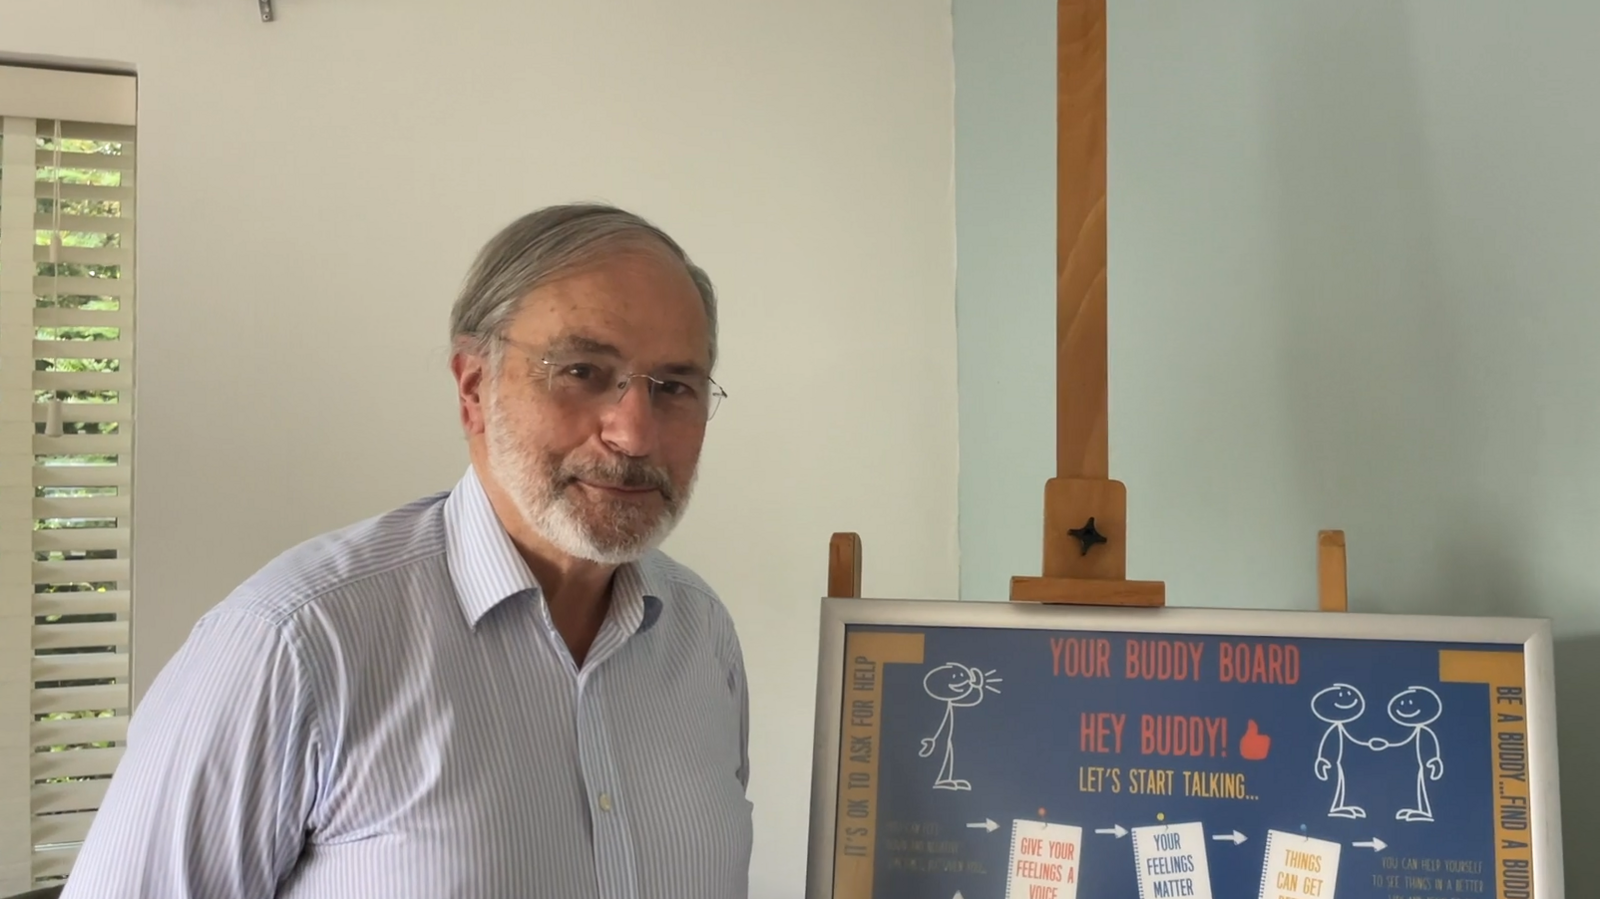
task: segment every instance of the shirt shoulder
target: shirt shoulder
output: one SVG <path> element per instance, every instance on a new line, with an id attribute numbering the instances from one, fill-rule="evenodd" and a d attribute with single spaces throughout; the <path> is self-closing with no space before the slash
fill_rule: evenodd
<path id="1" fill-rule="evenodd" d="M 442 566 L 446 550 L 446 535 L 442 512 L 448 491 L 426 496 L 381 514 L 317 536 L 284 551 L 242 582 L 213 612 L 252 614 L 274 624 L 282 624 L 310 604 L 335 600 L 358 584 L 387 575 L 404 576 L 410 568 Z"/>
<path id="2" fill-rule="evenodd" d="M 732 616 L 719 594 L 696 571 L 657 549 L 644 559 L 647 586 L 666 594 L 659 597 L 667 613 L 691 623 L 710 637 L 724 656 L 737 657 L 740 652 L 737 630 Z"/>

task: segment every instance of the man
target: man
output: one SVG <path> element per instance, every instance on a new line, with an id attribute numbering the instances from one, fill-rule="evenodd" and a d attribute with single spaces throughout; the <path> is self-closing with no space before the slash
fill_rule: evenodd
<path id="1" fill-rule="evenodd" d="M 715 297 L 709 280 L 666 235 L 633 215 L 605 206 L 570 206 L 542 210 L 514 222 L 484 247 L 452 312 L 453 370 L 472 465 L 454 489 L 303 544 L 270 563 L 203 618 L 149 690 L 130 726 L 129 745 L 65 891 L 67 899 L 321 897 L 703 899 L 746 897 L 752 809 L 746 799 L 748 703 L 740 645 L 728 614 L 709 586 L 655 548 L 685 512 L 708 420 L 724 393 L 710 376 L 716 353 Z"/>

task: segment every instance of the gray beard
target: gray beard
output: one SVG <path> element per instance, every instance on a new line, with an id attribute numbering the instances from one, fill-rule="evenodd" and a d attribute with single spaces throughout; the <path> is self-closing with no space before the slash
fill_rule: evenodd
<path id="1" fill-rule="evenodd" d="M 489 471 L 509 496 L 525 523 L 555 548 L 572 557 L 611 566 L 635 562 L 657 548 L 675 528 L 686 509 L 694 484 L 694 476 L 681 492 L 674 489 L 661 470 L 625 463 L 584 466 L 563 470 L 562 464 L 521 443 L 509 416 L 499 400 L 495 385 L 486 388 L 486 442 Z M 616 481 L 650 483 L 661 490 L 665 503 L 665 510 L 653 515 L 628 502 L 601 502 L 598 522 L 588 521 L 567 491 L 575 475 L 597 471 Z"/>

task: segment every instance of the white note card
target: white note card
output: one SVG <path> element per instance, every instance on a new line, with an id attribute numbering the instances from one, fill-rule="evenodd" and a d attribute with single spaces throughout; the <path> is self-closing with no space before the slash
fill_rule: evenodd
<path id="1" fill-rule="evenodd" d="M 1082 845 L 1082 827 L 1021 819 L 1013 820 L 1006 899 L 1076 899 L 1079 867 Z"/>
<path id="2" fill-rule="evenodd" d="M 1200 821 L 1136 827 L 1131 830 L 1140 899 L 1212 899 L 1204 827 Z"/>
<path id="3" fill-rule="evenodd" d="M 1260 890 L 1260 899 L 1334 899 L 1341 848 L 1341 843 L 1312 838 L 1299 834 L 1268 830 L 1263 872 Z"/>

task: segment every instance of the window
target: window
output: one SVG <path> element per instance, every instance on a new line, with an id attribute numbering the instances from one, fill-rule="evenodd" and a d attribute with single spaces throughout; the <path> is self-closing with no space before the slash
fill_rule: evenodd
<path id="1" fill-rule="evenodd" d="M 0 778 L 0 896 L 65 878 L 121 755 L 130 706 L 131 519 L 134 400 L 134 78 L 125 76 L 0 66 Z"/>

